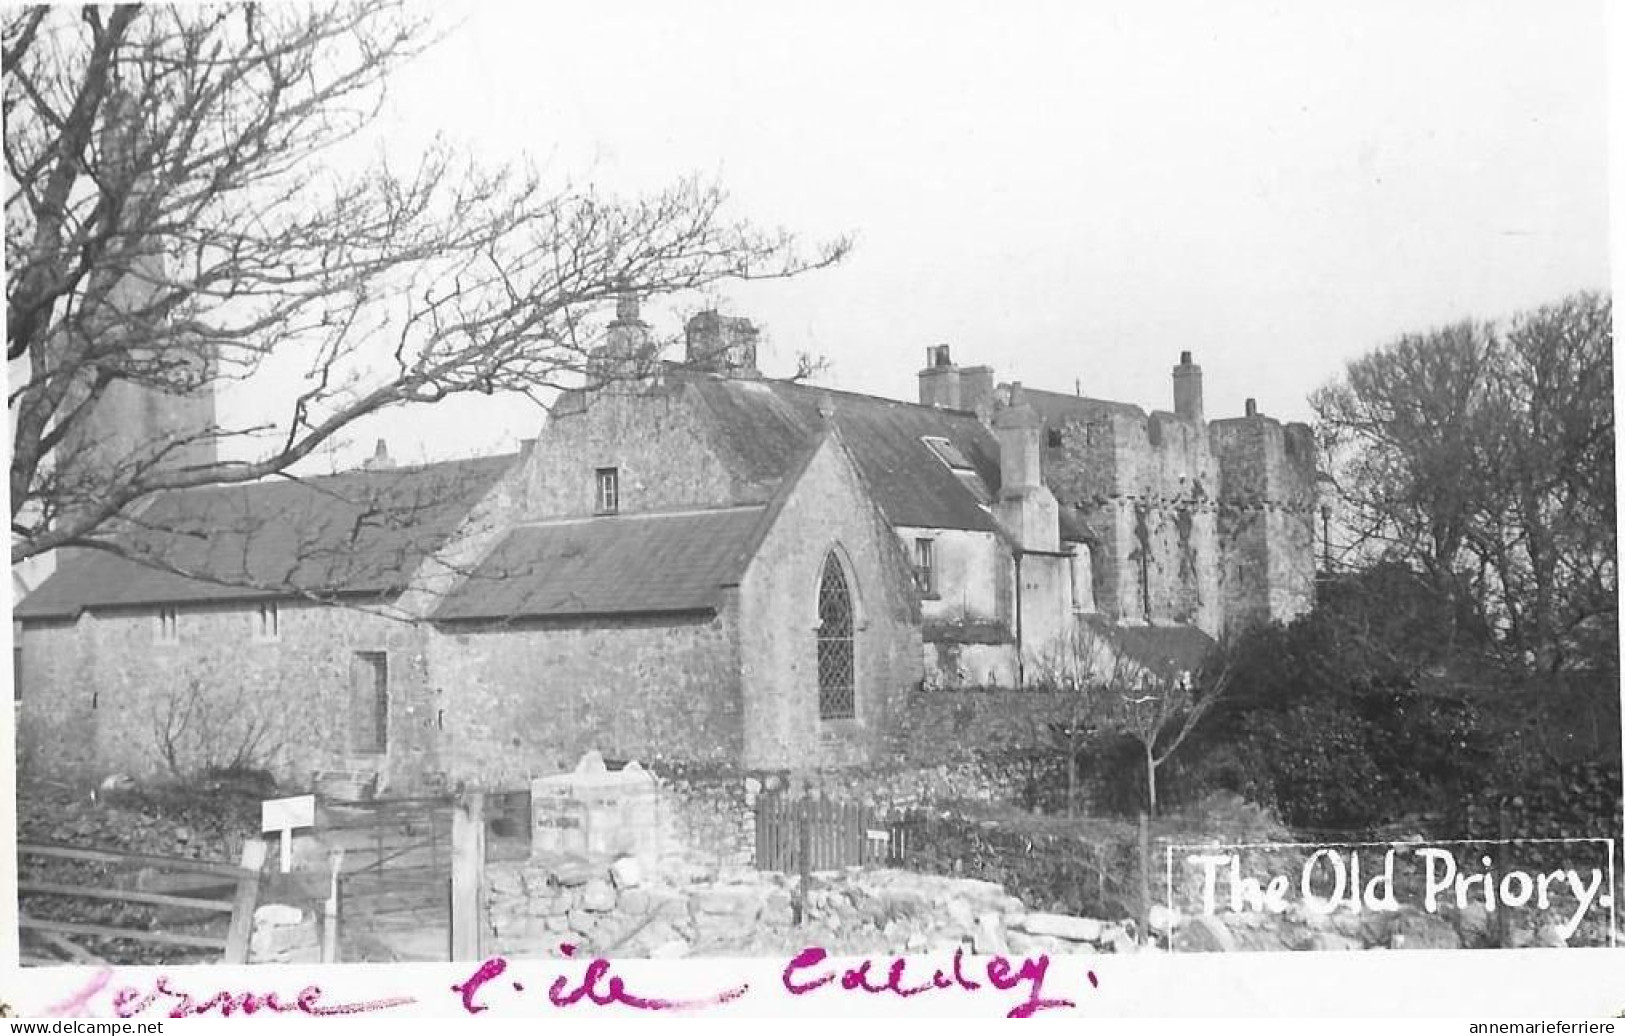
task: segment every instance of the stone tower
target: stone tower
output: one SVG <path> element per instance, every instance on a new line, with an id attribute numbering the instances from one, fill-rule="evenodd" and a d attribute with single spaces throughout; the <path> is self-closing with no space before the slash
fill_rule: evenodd
<path id="1" fill-rule="evenodd" d="M 79 419 L 55 455 L 60 474 L 87 494 L 140 472 L 212 465 L 217 460 L 215 382 L 219 366 L 210 346 L 177 336 L 169 325 L 165 258 L 158 241 L 114 237 L 106 246 L 113 260 L 95 273 L 74 303 L 79 311 L 66 334 L 87 334 L 96 342 L 85 370 L 76 372 L 81 400 L 97 378 L 109 379 L 89 411 Z M 142 210 L 152 203 L 151 178 L 140 157 L 140 115 L 127 94 L 110 97 L 101 139 L 102 190 L 112 197 L 123 196 L 123 222 L 141 225 L 149 220 Z"/>

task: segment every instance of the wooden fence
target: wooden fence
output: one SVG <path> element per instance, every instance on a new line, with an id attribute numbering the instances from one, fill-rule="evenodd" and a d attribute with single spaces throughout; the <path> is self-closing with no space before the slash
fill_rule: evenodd
<path id="1" fill-rule="evenodd" d="M 781 795 L 759 796 L 755 806 L 756 868 L 786 872 L 832 870 L 850 866 L 884 865 L 901 859 L 906 850 L 903 829 L 877 820 L 869 809 L 856 803 L 834 801 L 827 798 L 791 798 Z"/>
<path id="2" fill-rule="evenodd" d="M 177 948 L 176 958 L 245 963 L 266 851 L 265 842 L 255 839 L 246 843 L 240 864 L 59 845 L 19 843 L 19 919 L 24 965 L 53 965 L 65 963 L 120 963 L 118 943 L 140 943 Z M 93 875 L 77 882 L 40 880 L 27 876 L 52 864 L 92 870 Z M 50 916 L 66 913 L 64 903 L 75 903 L 74 914 L 105 915 L 109 923 L 93 923 Z"/>

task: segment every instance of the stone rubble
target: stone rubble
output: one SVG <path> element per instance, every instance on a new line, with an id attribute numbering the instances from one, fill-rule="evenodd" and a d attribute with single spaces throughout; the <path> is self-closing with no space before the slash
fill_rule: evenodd
<path id="1" fill-rule="evenodd" d="M 773 956 L 816 944 L 834 955 L 923 953 L 961 948 L 976 954 L 1199 952 L 1453 948 L 1476 944 L 1450 920 L 1409 909 L 1392 913 L 1319 915 L 1293 909 L 1281 915 L 1242 914 L 1186 915 L 1159 904 L 1149 911 L 1150 943 L 1137 938 L 1139 923 L 1031 911 L 994 883 L 891 870 L 854 868 L 815 874 L 805 903 L 806 917 L 796 925 L 796 876 L 729 867 L 711 873 L 629 874 L 622 861 L 597 861 L 578 856 L 546 857 L 491 867 L 487 880 L 491 952 L 519 957 L 560 956 L 565 943 L 582 952 L 618 957 Z M 1513 933 L 1529 944 L 1547 945 L 1559 938 L 1556 930 Z M 1483 926 L 1471 913 L 1459 921 L 1463 930 Z"/>

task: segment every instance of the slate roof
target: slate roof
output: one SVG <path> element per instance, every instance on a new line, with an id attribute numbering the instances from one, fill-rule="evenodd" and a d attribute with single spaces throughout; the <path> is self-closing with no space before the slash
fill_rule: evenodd
<path id="1" fill-rule="evenodd" d="M 1022 386 L 1022 399 L 1034 408 L 1047 427 L 1055 427 L 1068 420 L 1086 421 L 1108 415 L 1122 416 L 1142 420 L 1147 418 L 1146 412 L 1137 405 L 1030 388 Z"/>
<path id="2" fill-rule="evenodd" d="M 825 424 L 818 407 L 823 399 L 833 404 L 832 422 L 877 505 L 892 525 L 994 531 L 997 525 L 983 506 L 995 498 L 999 483 L 999 454 L 996 439 L 972 413 L 934 408 L 785 381 L 736 379 L 676 372 L 671 376 L 691 384 L 710 415 L 717 445 L 736 474 L 753 481 L 782 479 Z M 957 474 L 923 441 L 927 436 L 947 439 L 970 465 L 970 470 Z"/>
<path id="3" fill-rule="evenodd" d="M 65 561 L 53 575 L 16 607 L 15 619 L 73 618 L 86 609 L 263 599 L 307 595 L 380 595 L 400 591 L 423 559 L 446 540 L 475 504 L 515 462 L 516 454 L 417 466 L 169 492 L 156 498 L 138 517 L 140 525 L 120 539 L 129 549 L 165 567 L 152 567 L 110 553 L 85 551 Z"/>
<path id="4" fill-rule="evenodd" d="M 439 605 L 432 618 L 440 622 L 680 613 L 713 610 L 724 587 L 737 584 L 748 564 L 769 509 L 763 506 L 671 514 L 618 515 L 520 526 L 511 531 Z"/>
<path id="5" fill-rule="evenodd" d="M 1114 649 L 1160 676 L 1170 677 L 1183 672 L 1196 673 L 1216 646 L 1214 639 L 1196 626 L 1168 626 L 1116 625 L 1095 615 L 1084 619 L 1091 629 L 1111 643 Z"/>

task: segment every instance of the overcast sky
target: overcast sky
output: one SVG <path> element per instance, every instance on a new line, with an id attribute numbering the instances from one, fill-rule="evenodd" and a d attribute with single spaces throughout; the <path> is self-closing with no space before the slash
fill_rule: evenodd
<path id="1" fill-rule="evenodd" d="M 1306 420 L 1306 395 L 1353 357 L 1401 334 L 1470 316 L 1488 319 L 1609 283 L 1605 29 L 1603 4 L 1538 2 L 999 2 L 623 2 L 441 5 L 454 35 L 397 79 L 383 123 L 392 150 L 408 157 L 436 132 L 494 159 L 531 157 L 548 170 L 617 191 L 651 190 L 691 172 L 714 175 L 728 187 L 740 215 L 816 238 L 851 232 L 859 245 L 847 263 L 793 282 L 729 288 L 728 308 L 764 328 L 768 373 L 787 371 L 799 349 L 828 356 L 830 385 L 911 399 L 926 345 L 949 342 L 959 363 L 992 363 L 999 379 L 1168 408 L 1170 367 L 1185 348 L 1204 366 L 1209 416 L 1238 415 L 1248 395 L 1268 414 Z M 358 431 L 356 440 L 387 434 L 398 458 L 419 459 L 507 447 L 540 425 L 534 408 L 479 401 Z M 657 330 L 674 334 L 676 320 L 655 312 Z"/>

